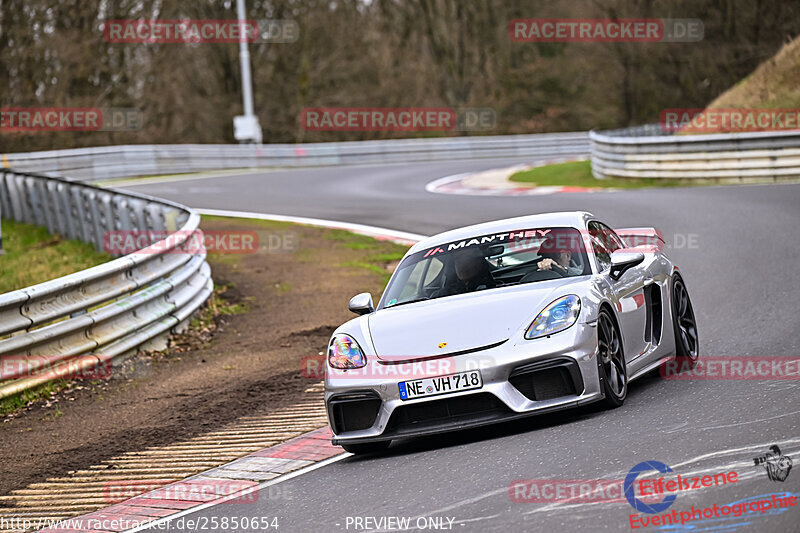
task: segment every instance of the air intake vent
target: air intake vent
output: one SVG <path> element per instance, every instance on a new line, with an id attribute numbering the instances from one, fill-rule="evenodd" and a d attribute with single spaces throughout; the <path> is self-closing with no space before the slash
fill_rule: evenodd
<path id="1" fill-rule="evenodd" d="M 330 417 L 333 422 L 333 431 L 336 435 L 347 432 L 368 429 L 374 425 L 382 402 L 378 394 L 372 391 L 364 391 L 335 396 L 328 401 L 328 406 Z"/>
<path id="2" fill-rule="evenodd" d="M 513 413 L 496 397 L 490 393 L 477 393 L 450 398 L 399 406 L 393 413 L 387 428 L 387 432 L 392 432 L 397 435 L 401 435 L 405 432 L 412 433 L 416 431 L 440 427 L 447 425 L 456 429 L 461 422 L 478 422 L 484 420 L 488 421 Z"/>
<path id="3" fill-rule="evenodd" d="M 534 363 L 518 367 L 512 371 L 509 382 L 527 398 L 533 401 L 542 401 L 562 397 L 582 394 L 584 387 L 577 364 L 573 359 L 559 358 L 552 360 Z"/>

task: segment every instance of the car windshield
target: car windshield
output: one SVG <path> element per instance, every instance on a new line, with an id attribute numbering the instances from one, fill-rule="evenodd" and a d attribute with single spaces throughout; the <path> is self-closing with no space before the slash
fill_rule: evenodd
<path id="1" fill-rule="evenodd" d="M 535 228 L 483 235 L 438 245 L 409 255 L 404 259 L 391 279 L 381 301 L 381 307 L 392 307 L 413 302 L 514 285 L 590 274 L 590 269 L 580 232 L 573 228 Z"/>

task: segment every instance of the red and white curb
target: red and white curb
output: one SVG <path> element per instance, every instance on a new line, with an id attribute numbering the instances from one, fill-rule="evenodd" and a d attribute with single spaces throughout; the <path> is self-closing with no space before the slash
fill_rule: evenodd
<path id="1" fill-rule="evenodd" d="M 329 427 L 324 427 L 251 454 L 187 479 L 159 487 L 119 503 L 85 515 L 66 520 L 40 531 L 48 533 L 113 533 L 148 529 L 158 522 L 164 522 L 220 503 L 237 504 L 256 503 L 260 490 L 296 476 L 350 456 L 339 447 L 331 444 L 332 435 Z"/>
<path id="2" fill-rule="evenodd" d="M 532 196 L 547 195 L 559 193 L 595 192 L 603 189 L 596 188 L 561 186 L 519 186 L 507 179 L 514 173 L 541 166 L 582 160 L 582 158 L 561 158 L 538 162 L 533 165 L 520 165 L 478 173 L 462 173 L 443 177 L 428 183 L 424 189 L 428 192 L 438 194 L 447 194 L 481 196 Z M 475 185 L 476 177 L 486 173 L 493 173 L 498 175 L 492 178 L 480 180 L 483 184 Z"/>

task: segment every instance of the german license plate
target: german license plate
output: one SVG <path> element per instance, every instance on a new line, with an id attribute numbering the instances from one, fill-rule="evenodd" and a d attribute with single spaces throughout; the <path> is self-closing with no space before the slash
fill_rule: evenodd
<path id="1" fill-rule="evenodd" d="M 482 378 L 479 370 L 474 370 L 448 375 L 407 381 L 398 383 L 401 400 L 405 400 L 438 395 L 467 390 L 478 389 L 482 388 Z"/>

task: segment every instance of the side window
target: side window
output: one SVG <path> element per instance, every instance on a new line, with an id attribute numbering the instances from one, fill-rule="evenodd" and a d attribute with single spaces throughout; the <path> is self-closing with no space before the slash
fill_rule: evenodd
<path id="1" fill-rule="evenodd" d="M 411 267 L 411 271 L 407 275 L 405 282 L 402 289 L 399 294 L 398 299 L 402 301 L 416 297 L 418 288 L 426 266 L 429 261 L 419 261 Z"/>
<path id="2" fill-rule="evenodd" d="M 602 233 L 603 239 L 604 242 L 608 251 L 612 252 L 616 251 L 625 247 L 622 241 L 618 235 L 611 228 L 604 224 L 600 223 L 595 223 L 599 226 Z"/>
<path id="3" fill-rule="evenodd" d="M 602 224 L 593 221 L 588 224 L 589 232 L 591 240 L 593 251 L 598 261 L 601 270 L 604 270 L 610 266 L 610 251 L 606 244 L 607 239 L 605 236 L 605 231 Z"/>
<path id="4" fill-rule="evenodd" d="M 426 287 L 436 280 L 437 277 L 442 270 L 443 264 L 441 260 L 437 258 L 431 258 L 431 259 L 420 261 L 413 265 L 408 273 L 397 300 L 403 301 L 418 297 L 420 293 L 420 287 Z"/>

